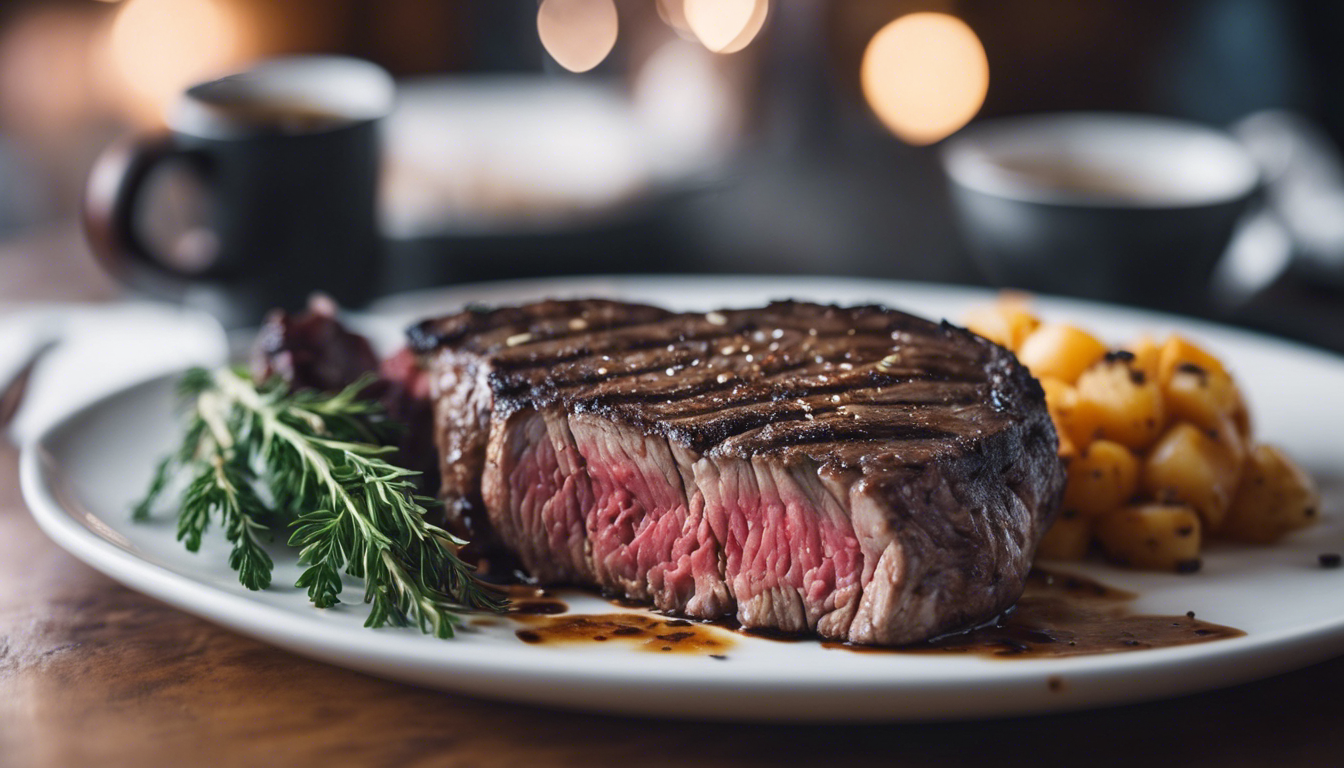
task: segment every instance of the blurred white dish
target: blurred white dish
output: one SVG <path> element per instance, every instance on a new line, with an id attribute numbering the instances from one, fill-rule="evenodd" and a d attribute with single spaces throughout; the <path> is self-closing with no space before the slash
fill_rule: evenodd
<path id="1" fill-rule="evenodd" d="M 520 232 L 567 230 L 630 215 L 627 209 L 695 184 L 693 180 L 717 173 L 726 149 L 726 135 L 713 145 L 686 144 L 664 136 L 623 90 L 605 83 L 519 75 L 478 75 L 467 77 L 433 77 L 399 84 L 397 107 L 386 123 L 383 219 L 390 237 L 399 239 L 437 235 L 514 235 Z"/>
<path id="2" fill-rule="evenodd" d="M 1180 330 L 1205 341 L 1227 359 L 1248 390 L 1262 436 L 1287 447 L 1324 483 L 1328 499 L 1323 523 L 1273 548 L 1215 546 L 1208 551 L 1203 572 L 1190 576 L 1129 572 L 1091 563 L 1065 568 L 1141 595 L 1133 607 L 1143 613 L 1181 614 L 1194 609 L 1200 618 L 1242 629 L 1246 637 L 1176 648 L 1058 659 L 995 660 L 973 657 L 851 653 L 810 642 L 786 643 L 740 636 L 723 661 L 701 656 L 642 653 L 606 645 L 538 646 L 520 643 L 508 622 L 444 642 L 409 631 L 363 629 L 367 607 L 358 603 L 322 611 L 310 607 L 302 591 L 289 587 L 298 573 L 292 553 L 279 554 L 274 589 L 255 593 L 243 589 L 226 565 L 227 545 L 212 536 L 194 556 L 174 540 L 172 521 L 131 524 L 128 505 L 142 492 L 155 459 L 169 448 L 179 431 L 172 416 L 171 382 L 161 379 L 111 394 L 43 435 L 22 457 L 22 489 L 36 519 L 54 540 L 81 559 L 127 585 L 224 626 L 313 658 L 418 685 L 514 701 L 623 713 L 723 719 L 828 720 L 948 719 L 1011 715 L 1139 701 L 1225 686 L 1297 668 L 1344 652 L 1344 571 L 1318 568 L 1317 553 L 1337 550 L 1344 532 L 1339 507 L 1344 466 L 1344 414 L 1334 400 L 1344 388 L 1344 360 L 1272 339 L 1169 317 L 1073 301 L 1041 299 L 1038 308 L 1052 319 L 1079 322 L 1115 340 L 1146 330 Z M 898 283 L 818 278 L 741 278 L 716 276 L 642 279 L 602 278 L 470 286 L 389 300 L 362 324 L 377 333 L 385 347 L 396 343 L 397 328 L 420 315 L 454 310 L 469 302 L 513 302 L 546 296 L 604 295 L 689 309 L 755 304 L 783 296 L 849 303 L 878 301 L 933 317 L 958 318 L 969 306 L 992 298 L 984 291 Z M 596 597 L 570 601 L 572 614 L 619 611 Z"/>

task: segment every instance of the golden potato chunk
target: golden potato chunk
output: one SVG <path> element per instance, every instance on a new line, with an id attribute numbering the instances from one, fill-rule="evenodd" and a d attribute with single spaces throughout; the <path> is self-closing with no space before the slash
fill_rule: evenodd
<path id="1" fill-rule="evenodd" d="M 1121 348 L 1134 356 L 1130 364 L 1133 369 L 1141 371 L 1148 377 L 1159 381 L 1159 361 L 1161 349 L 1150 336 L 1142 336 L 1133 342 Z"/>
<path id="2" fill-rule="evenodd" d="M 1073 443 L 1081 450 L 1094 440 L 1109 440 L 1140 451 L 1152 444 L 1161 434 L 1166 422 L 1166 410 L 1161 390 L 1157 383 L 1141 371 L 1130 367 L 1130 353 L 1112 353 L 1079 376 L 1076 387 L 1076 402 L 1067 421 Z"/>
<path id="3" fill-rule="evenodd" d="M 991 305 L 976 308 L 966 315 L 966 327 L 973 332 L 1011 350 L 1016 350 L 1022 342 L 1039 324 L 1039 319 L 1027 309 L 1024 302 L 1005 299 Z"/>
<path id="4" fill-rule="evenodd" d="M 1098 440 L 1090 444 L 1069 462 L 1067 483 L 1062 507 L 1086 517 L 1099 517 L 1129 502 L 1138 488 L 1139 460 L 1126 446 L 1107 440 Z"/>
<path id="5" fill-rule="evenodd" d="M 1056 560 L 1081 560 L 1086 556 L 1090 543 L 1092 534 L 1091 521 L 1087 518 L 1070 510 L 1063 510 L 1041 540 L 1037 550 L 1037 557 Z"/>
<path id="6" fill-rule="evenodd" d="M 1218 532 L 1218 536 L 1246 542 L 1265 544 L 1274 542 L 1289 532 L 1308 526 L 1317 520 L 1320 503 L 1319 492 L 1312 478 L 1279 449 L 1268 445 L 1258 445 L 1248 456 L 1239 484 L 1225 520 Z"/>
<path id="7" fill-rule="evenodd" d="M 1230 445 L 1230 436 L 1209 433 L 1187 422 L 1179 422 L 1166 432 L 1149 453 L 1142 469 L 1142 488 L 1160 503 L 1187 503 L 1198 512 L 1208 532 L 1216 531 L 1224 520 L 1238 481 L 1240 467 L 1235 446 Z"/>
<path id="8" fill-rule="evenodd" d="M 1076 392 L 1072 386 L 1059 379 L 1047 377 L 1039 379 L 1045 393 L 1047 409 L 1059 438 L 1059 455 L 1067 457 L 1075 455 L 1076 451 L 1067 431 L 1067 424 L 1076 403 Z"/>
<path id="9" fill-rule="evenodd" d="M 1213 371 L 1191 363 L 1183 363 L 1175 368 L 1162 388 L 1172 418 L 1188 421 L 1205 429 L 1216 429 L 1224 419 L 1230 418 L 1241 406 L 1241 398 L 1233 381 L 1225 372 Z"/>
<path id="10" fill-rule="evenodd" d="M 1122 507 L 1094 521 L 1093 530 L 1107 557 L 1120 564 L 1141 568 L 1182 572 L 1192 572 L 1200 568 L 1201 518 L 1189 505 L 1144 504 Z"/>
<path id="11" fill-rule="evenodd" d="M 1174 335 L 1168 339 L 1160 350 L 1158 364 L 1158 376 L 1161 384 L 1166 387 L 1176 369 L 1186 365 L 1194 366 L 1208 372 L 1224 375 L 1228 375 L 1226 370 L 1217 358 L 1184 338 Z"/>
<path id="12" fill-rule="evenodd" d="M 996 303 L 968 314 L 968 328 L 1012 350 L 1040 382 L 1068 469 L 1061 513 L 1040 544 L 1038 557 L 1070 560 L 1083 558 L 1096 541 L 1112 560 L 1136 567 L 1186 571 L 1198 569 L 1202 537 L 1220 537 L 1267 545 L 1312 522 L 1319 516 L 1320 496 L 1312 478 L 1276 447 L 1254 446 L 1250 413 L 1245 395 L 1222 362 L 1203 347 L 1177 334 L 1160 341 L 1144 335 L 1111 353 L 1100 339 L 1080 328 L 1062 323 L 1042 323 L 1024 297 L 1003 295 Z"/>
<path id="13" fill-rule="evenodd" d="M 1038 378 L 1052 377 L 1072 384 L 1081 373 L 1103 357 L 1106 352 L 1106 346 L 1094 336 L 1076 327 L 1060 324 L 1043 324 L 1030 333 L 1022 342 L 1017 352 L 1018 359 Z"/>

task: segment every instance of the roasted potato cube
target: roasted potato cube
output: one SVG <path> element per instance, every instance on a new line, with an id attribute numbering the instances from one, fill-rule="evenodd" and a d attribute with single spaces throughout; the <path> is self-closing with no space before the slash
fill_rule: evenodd
<path id="1" fill-rule="evenodd" d="M 1047 377 L 1039 379 L 1045 393 L 1047 409 L 1058 434 L 1060 444 L 1059 451 L 1060 456 L 1073 456 L 1076 451 L 1067 431 L 1067 424 L 1076 403 L 1076 392 L 1072 386 L 1059 379 Z"/>
<path id="2" fill-rule="evenodd" d="M 1151 450 L 1142 467 L 1142 487 L 1157 503 L 1187 503 L 1198 512 L 1208 533 L 1218 530 L 1225 517 L 1233 495 L 1236 491 L 1240 467 L 1237 451 L 1241 446 L 1231 444 L 1232 436 L 1207 432 L 1187 422 L 1179 422 L 1168 430 Z"/>
<path id="3" fill-rule="evenodd" d="M 1091 443 L 1069 462 L 1067 483 L 1062 507 L 1086 517 L 1097 517 L 1116 509 L 1130 501 L 1138 488 L 1139 472 L 1139 460 L 1126 446 L 1107 440 L 1099 440 Z"/>
<path id="4" fill-rule="evenodd" d="M 1133 355 L 1133 359 L 1130 364 L 1133 369 L 1141 371 L 1148 377 L 1159 381 L 1159 361 L 1161 348 L 1151 337 L 1143 336 L 1122 348 Z"/>
<path id="5" fill-rule="evenodd" d="M 966 315 L 966 325 L 968 329 L 1000 345 L 1012 350 L 1018 349 L 1022 342 L 1040 323 L 1039 319 L 1027 309 L 1024 302 L 1010 299 L 1002 299 L 994 304 L 976 308 Z"/>
<path id="6" fill-rule="evenodd" d="M 1038 378 L 1053 377 L 1072 384 L 1083 371 L 1102 358 L 1106 352 L 1106 346 L 1094 336 L 1076 327 L 1060 324 L 1043 324 L 1030 333 L 1022 342 L 1017 352 L 1018 359 Z"/>
<path id="7" fill-rule="evenodd" d="M 1166 420 L 1164 399 L 1158 384 L 1141 371 L 1130 366 L 1132 354 L 1126 352 L 1109 355 L 1079 376 L 1076 388 L 1076 402 L 1067 420 L 1072 441 L 1081 450 L 1096 439 L 1110 440 L 1139 451 L 1152 444 L 1162 433 Z"/>
<path id="8" fill-rule="evenodd" d="M 1212 373 L 1228 375 L 1226 370 L 1218 359 L 1186 339 L 1174 335 L 1168 339 L 1160 350 L 1158 364 L 1158 375 L 1160 382 L 1164 387 L 1169 383 L 1174 372 L 1182 366 L 1191 365 Z"/>
<path id="9" fill-rule="evenodd" d="M 1311 525 L 1318 519 L 1320 496 L 1314 480 L 1279 449 L 1268 445 L 1259 445 L 1248 455 L 1238 487 L 1225 520 L 1218 532 L 1218 536 L 1246 542 L 1266 544 L 1276 541 L 1288 532 Z"/>
<path id="10" fill-rule="evenodd" d="M 1222 421 L 1230 418 L 1242 405 L 1242 400 L 1232 379 L 1224 372 L 1207 369 L 1192 363 L 1182 363 L 1176 367 L 1162 388 L 1170 414 L 1175 419 L 1188 421 L 1204 429 L 1217 429 Z"/>
<path id="11" fill-rule="evenodd" d="M 1071 510 L 1063 510 L 1057 517 L 1053 524 L 1043 537 L 1037 549 L 1037 557 L 1045 559 L 1062 560 L 1081 560 L 1086 556 L 1092 537 L 1091 520 Z"/>
<path id="12" fill-rule="evenodd" d="M 1174 335 L 1162 347 L 1159 354 L 1158 379 L 1168 400 L 1169 411 L 1174 418 L 1185 419 L 1209 429 L 1217 428 L 1216 422 L 1221 414 L 1230 416 L 1244 441 L 1248 442 L 1253 434 L 1249 411 L 1243 394 L 1221 362 L 1217 358 L 1185 339 Z"/>
<path id="13" fill-rule="evenodd" d="M 1202 529 L 1200 516 L 1188 505 L 1143 504 L 1123 507 L 1093 521 L 1093 531 L 1107 557 L 1118 563 L 1139 568 L 1185 572 L 1199 570 Z"/>
<path id="14" fill-rule="evenodd" d="M 1057 450 L 1058 456 L 1068 459 L 1076 456 L 1077 452 L 1076 447 L 1068 436 L 1067 432 L 1060 428 L 1059 423 L 1055 423 L 1059 445 Z"/>

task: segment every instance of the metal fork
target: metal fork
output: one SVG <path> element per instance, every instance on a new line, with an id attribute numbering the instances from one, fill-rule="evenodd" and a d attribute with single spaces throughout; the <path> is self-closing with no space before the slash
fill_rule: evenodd
<path id="1" fill-rule="evenodd" d="M 11 378 L 0 387 L 0 431 L 8 442 L 8 427 L 13 420 L 22 402 L 33 372 L 42 358 L 60 343 L 55 339 L 48 339 L 37 345 L 30 353 L 26 361 Z"/>

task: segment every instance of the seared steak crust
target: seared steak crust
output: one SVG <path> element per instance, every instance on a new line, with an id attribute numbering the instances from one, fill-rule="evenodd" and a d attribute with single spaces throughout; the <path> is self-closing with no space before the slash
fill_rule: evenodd
<path id="1" fill-rule="evenodd" d="M 423 322 L 410 330 L 411 344 L 429 366 L 444 493 L 452 513 L 472 519 L 474 535 L 504 544 L 541 581 L 589 584 L 697 618 L 733 615 L 744 624 L 865 643 L 908 643 L 969 626 L 1007 608 L 1020 595 L 1035 547 L 1052 516 L 1065 478 L 1042 390 L 1010 353 L 962 329 L 875 306 L 847 308 L 781 301 L 763 308 L 687 314 L 610 301 L 585 299 L 467 312 Z"/>

